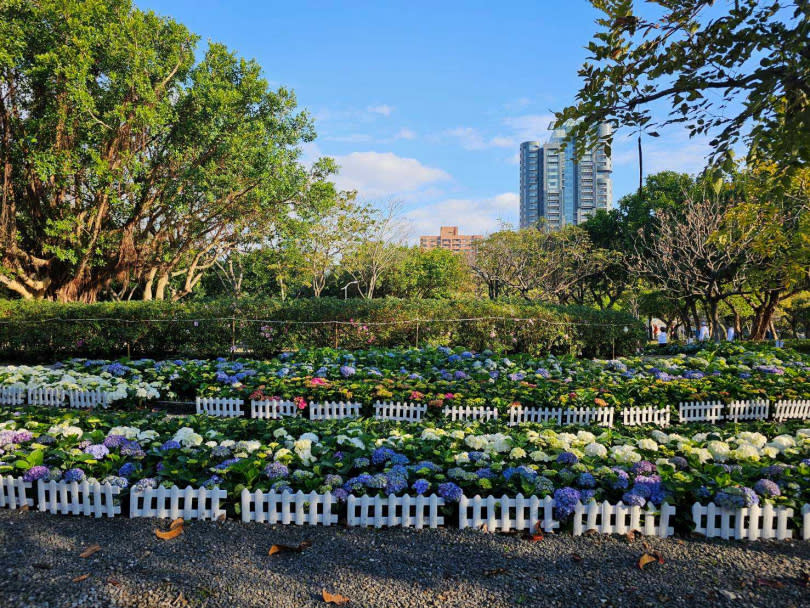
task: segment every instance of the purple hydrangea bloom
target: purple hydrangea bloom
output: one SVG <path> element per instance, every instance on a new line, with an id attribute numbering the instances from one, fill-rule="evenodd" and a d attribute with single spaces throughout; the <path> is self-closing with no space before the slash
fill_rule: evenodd
<path id="1" fill-rule="evenodd" d="M 556 461 L 558 464 L 567 465 L 575 465 L 578 461 L 578 457 L 574 453 L 570 452 L 563 452 L 558 455 Z"/>
<path id="2" fill-rule="evenodd" d="M 759 498 L 755 492 L 751 488 L 739 486 L 735 486 L 725 488 L 717 492 L 714 500 L 715 504 L 723 508 L 734 509 L 753 506 L 759 504 Z"/>
<path id="3" fill-rule="evenodd" d="M 267 465 L 264 470 L 265 475 L 272 481 L 283 479 L 289 476 L 289 472 L 288 467 L 282 463 L 278 462 L 274 462 Z"/>
<path id="4" fill-rule="evenodd" d="M 124 441 L 126 441 L 125 437 L 121 435 L 109 435 L 104 439 L 103 443 L 107 448 L 112 449 L 120 447 Z"/>
<path id="5" fill-rule="evenodd" d="M 787 469 L 787 467 L 783 465 L 777 464 L 762 468 L 759 474 L 768 479 L 777 479 L 781 477 Z M 806 461 L 802 461 L 803 464 L 810 464 L 810 458 Z"/>
<path id="6" fill-rule="evenodd" d="M 492 469 L 488 467 L 484 467 L 476 471 L 476 475 L 477 475 L 479 479 L 493 479 L 497 476 L 492 470 Z"/>
<path id="7" fill-rule="evenodd" d="M 385 490 L 386 495 L 394 495 L 402 492 L 406 490 L 408 486 L 408 474 L 407 470 L 404 466 L 399 465 L 395 466 L 388 472 L 386 481 Z"/>
<path id="8" fill-rule="evenodd" d="M 82 469 L 78 468 L 73 468 L 64 472 L 62 477 L 63 481 L 70 482 L 80 482 L 86 479 L 86 474 Z"/>
<path id="9" fill-rule="evenodd" d="M 635 492 L 635 490 L 633 491 L 624 493 L 622 497 L 622 502 L 627 506 L 636 506 L 643 507 L 646 503 L 646 498 L 643 496 Z"/>
<path id="10" fill-rule="evenodd" d="M 594 488 L 596 485 L 596 479 L 591 473 L 587 472 L 583 472 L 578 476 L 577 484 L 582 488 Z"/>
<path id="11" fill-rule="evenodd" d="M 120 476 L 109 475 L 102 480 L 102 483 L 106 483 L 114 487 L 118 487 L 122 489 L 126 489 L 129 485 L 129 481 L 125 478 Z"/>
<path id="12" fill-rule="evenodd" d="M 774 366 L 770 365 L 759 365 L 754 367 L 755 370 L 768 374 L 777 375 L 781 375 L 785 374 L 784 369 Z"/>
<path id="13" fill-rule="evenodd" d="M 109 449 L 102 444 L 94 444 L 87 446 L 84 450 L 84 452 L 93 456 L 93 458 L 97 460 L 101 460 L 109 454 Z"/>
<path id="14" fill-rule="evenodd" d="M 373 479 L 371 475 L 363 473 L 346 481 L 343 487 L 346 492 L 358 492 L 371 485 Z"/>
<path id="15" fill-rule="evenodd" d="M 645 460 L 641 460 L 632 466 L 631 471 L 634 475 L 647 475 L 652 474 L 656 472 L 656 468 L 655 464 L 649 461 Z"/>
<path id="16" fill-rule="evenodd" d="M 243 459 L 240 458 L 232 458 L 219 463 L 212 468 L 218 471 L 222 471 L 226 470 L 231 466 Z"/>
<path id="17" fill-rule="evenodd" d="M 118 475 L 129 479 L 134 473 L 135 474 L 138 468 L 134 463 L 128 462 L 119 468 Z"/>
<path id="18" fill-rule="evenodd" d="M 31 482 L 36 481 L 42 479 L 46 479 L 50 476 L 50 471 L 48 467 L 43 465 L 36 465 L 27 470 L 23 476 L 23 480 L 27 482 Z"/>
<path id="19" fill-rule="evenodd" d="M 671 458 L 670 457 L 669 462 L 678 470 L 683 470 L 688 468 L 688 462 L 685 457 L 679 456 L 675 456 Z"/>
<path id="20" fill-rule="evenodd" d="M 385 447 L 376 448 L 372 453 L 371 462 L 375 465 L 379 465 L 384 463 L 390 459 L 395 453 L 392 449 Z"/>
<path id="21" fill-rule="evenodd" d="M 219 486 L 223 481 L 221 477 L 217 475 L 213 475 L 203 482 L 203 486 L 207 489 L 212 489 Z"/>
<path id="22" fill-rule="evenodd" d="M 324 485 L 328 486 L 333 488 L 341 486 L 343 483 L 343 479 L 340 475 L 334 474 L 328 474 L 324 479 Z"/>
<path id="23" fill-rule="evenodd" d="M 153 489 L 158 487 L 157 481 L 153 478 L 143 478 L 135 483 L 132 487 L 132 491 L 143 491 L 147 489 Z"/>
<path id="24" fill-rule="evenodd" d="M 145 453 L 137 441 L 124 439 L 120 447 L 120 454 L 123 456 L 127 456 L 139 459 L 145 457 Z"/>
<path id="25" fill-rule="evenodd" d="M 356 371 L 357 370 L 353 367 L 348 365 L 345 365 L 340 367 L 340 374 L 345 378 L 355 375 Z"/>
<path id="26" fill-rule="evenodd" d="M 684 378 L 689 379 L 699 379 L 703 378 L 705 374 L 703 372 L 695 370 L 687 370 L 682 374 Z"/>
<path id="27" fill-rule="evenodd" d="M 563 520 L 568 518 L 574 511 L 575 506 L 581 499 L 581 494 L 577 489 L 570 487 L 566 487 L 555 490 L 553 498 L 555 503 L 555 509 L 558 519 Z"/>
<path id="28" fill-rule="evenodd" d="M 781 491 L 778 485 L 774 481 L 767 479 L 761 479 L 754 484 L 753 488 L 756 493 L 764 497 L 777 497 L 781 495 Z"/>
<path id="29" fill-rule="evenodd" d="M 628 473 L 624 470 L 615 466 L 612 470 L 615 475 L 616 475 L 616 479 L 611 482 L 611 488 L 618 490 L 623 490 L 629 487 L 630 478 Z"/>
<path id="30" fill-rule="evenodd" d="M 425 479 L 418 479 L 411 486 L 414 491 L 419 495 L 423 495 L 429 490 L 430 486 L 430 482 Z"/>
<path id="31" fill-rule="evenodd" d="M 525 376 L 526 375 L 522 372 L 513 372 L 515 373 L 508 374 L 509 381 L 510 380 L 514 382 L 518 382 L 524 380 Z"/>
<path id="32" fill-rule="evenodd" d="M 342 488 L 336 488 L 332 493 L 338 502 L 345 502 L 348 497 L 349 493 L 348 491 Z"/>
<path id="33" fill-rule="evenodd" d="M 29 431 L 25 429 L 20 430 L 16 431 L 14 430 L 11 443 L 19 444 L 27 442 L 33 440 L 33 434 Z"/>
<path id="34" fill-rule="evenodd" d="M 596 494 L 596 490 L 592 489 L 581 490 L 581 503 L 585 504 L 593 500 Z"/>
<path id="35" fill-rule="evenodd" d="M 172 440 L 168 440 L 159 447 L 160 451 L 167 451 L 175 449 L 181 449 L 181 445 L 178 441 Z"/>
<path id="36" fill-rule="evenodd" d="M 467 379 L 469 378 L 468 374 L 461 370 L 458 370 L 454 372 L 453 377 L 455 380 L 462 380 Z"/>
<path id="37" fill-rule="evenodd" d="M 462 490 L 459 486 L 452 482 L 448 482 L 439 484 L 437 492 L 439 496 L 450 502 L 458 502 L 463 494 Z"/>

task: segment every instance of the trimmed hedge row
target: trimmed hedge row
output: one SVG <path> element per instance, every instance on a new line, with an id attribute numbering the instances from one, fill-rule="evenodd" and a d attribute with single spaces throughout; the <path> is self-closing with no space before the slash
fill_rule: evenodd
<path id="1" fill-rule="evenodd" d="M 507 352 L 552 353 L 574 353 L 590 357 L 611 357 L 633 353 L 645 339 L 644 325 L 627 313 L 576 307 L 558 308 L 522 302 L 493 302 L 486 300 L 406 300 L 400 299 L 356 300 L 324 298 L 296 300 L 256 299 L 173 302 L 137 302 L 82 304 L 12 300 L 0 301 L 0 358 L 17 362 L 53 360 L 69 356 L 111 358 L 123 356 L 161 358 L 175 356 L 206 358 L 235 354 L 265 357 L 290 349 L 327 346 L 347 349 L 443 345 L 460 345 L 477 350 L 490 349 Z"/>

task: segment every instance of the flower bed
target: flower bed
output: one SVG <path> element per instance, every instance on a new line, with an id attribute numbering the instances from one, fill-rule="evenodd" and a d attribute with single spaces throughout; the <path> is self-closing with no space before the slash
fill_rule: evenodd
<path id="1" fill-rule="evenodd" d="M 305 419 L 265 420 L 211 418 L 203 416 L 174 417 L 136 412 L 83 412 L 2 407 L 0 413 L 0 476 L 13 475 L 32 483 L 39 480 L 77 482 L 96 480 L 121 488 L 122 505 L 131 490 L 164 486 L 222 488 L 229 493 L 224 507 L 239 514 L 241 490 L 277 491 L 330 492 L 344 507 L 347 496 L 437 495 L 445 501 L 445 516 L 450 516 L 461 496 L 493 495 L 553 497 L 557 519 L 569 523 L 578 503 L 607 502 L 655 509 L 665 502 L 676 507 L 675 525 L 684 531 L 691 526 L 691 506 L 696 502 L 713 502 L 719 507 L 733 509 L 768 504 L 791 508 L 798 519 L 804 503 L 810 502 L 810 431 L 799 424 L 754 423 L 722 431 L 708 427 L 674 427 L 668 430 L 626 429 L 621 432 L 596 428 L 570 433 L 536 425 L 507 428 L 501 422 L 447 423 L 442 428 L 429 421 L 401 426 L 395 423 L 369 420 L 309 421 Z"/>
<path id="2" fill-rule="evenodd" d="M 373 416 L 375 401 L 415 402 L 429 405 L 427 416 L 437 418 L 445 407 L 491 407 L 505 415 L 511 406 L 560 408 L 603 407 L 675 407 L 680 402 L 707 401 L 810 399 L 810 358 L 793 350 L 736 345 L 712 346 L 690 355 L 634 357 L 608 361 L 561 357 L 499 356 L 489 351 L 477 353 L 460 349 L 439 348 L 433 349 L 343 351 L 323 349 L 283 353 L 272 360 L 140 360 L 115 362 L 75 359 L 49 366 L 0 366 L 0 387 L 51 387 L 67 390 L 103 389 L 110 392 L 114 404 L 140 402 L 156 398 L 193 400 L 197 397 L 241 398 L 245 403 L 268 398 L 294 402 L 303 411 L 311 402 L 359 402 L 364 416 Z"/>

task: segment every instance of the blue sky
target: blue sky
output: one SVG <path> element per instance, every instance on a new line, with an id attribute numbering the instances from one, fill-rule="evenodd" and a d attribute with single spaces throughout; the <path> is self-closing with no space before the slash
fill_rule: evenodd
<path id="1" fill-rule="evenodd" d="M 585 47 L 595 30 L 596 12 L 586 0 L 517 2 L 421 2 L 343 2 L 215 0 L 136 0 L 136 6 L 176 18 L 205 40 L 221 41 L 243 56 L 258 59 L 272 85 L 294 88 L 300 105 L 314 116 L 319 139 L 304 150 L 305 157 L 333 156 L 343 168 L 336 180 L 339 187 L 358 190 L 362 199 L 378 204 L 393 199 L 402 201 L 413 236 L 438 233 L 439 225 L 459 225 L 462 233 L 487 233 L 498 229 L 500 222 L 518 222 L 519 143 L 529 139 L 545 140 L 552 112 L 572 102 L 580 84 L 577 71 L 586 56 Z M 683 132 L 671 129 L 645 144 L 645 174 L 669 168 L 694 173 L 702 168 L 707 148 L 704 141 L 690 141 Z M 620 131 L 614 145 L 614 202 L 637 186 L 636 142 Z"/>

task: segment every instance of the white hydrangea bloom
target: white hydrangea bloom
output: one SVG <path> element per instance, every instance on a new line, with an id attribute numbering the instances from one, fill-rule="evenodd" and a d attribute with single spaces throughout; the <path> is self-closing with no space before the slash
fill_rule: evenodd
<path id="1" fill-rule="evenodd" d="M 711 441 L 707 444 L 707 448 L 716 462 L 724 462 L 728 459 L 730 452 L 730 448 L 727 442 L 716 441 Z"/>
<path id="2" fill-rule="evenodd" d="M 468 435 L 465 439 L 465 444 L 474 450 L 479 451 L 484 449 L 487 447 L 488 443 L 485 437 L 481 436 L 472 435 Z M 425 433 L 431 429 L 426 429 L 423 433 L 423 439 L 425 439 Z"/>
<path id="3" fill-rule="evenodd" d="M 618 462 L 622 463 L 631 464 L 641 460 L 641 455 L 636 452 L 634 447 L 630 445 L 615 445 L 617 446 L 612 446 L 610 450 L 612 458 Z"/>
<path id="4" fill-rule="evenodd" d="M 511 450 L 509 455 L 510 459 L 516 460 L 521 459 L 526 457 L 526 451 L 522 448 L 516 447 Z"/>
<path id="5" fill-rule="evenodd" d="M 658 444 L 654 440 L 647 438 L 643 438 L 638 440 L 637 444 L 638 448 L 650 451 L 658 451 Z"/>
<path id="6" fill-rule="evenodd" d="M 576 436 L 577 442 L 581 444 L 588 444 L 592 443 L 596 440 L 596 436 L 592 433 L 584 430 L 580 430 Z"/>
<path id="7" fill-rule="evenodd" d="M 760 451 L 758 447 L 750 443 L 740 443 L 738 447 L 730 452 L 731 458 L 738 461 L 758 461 L 760 458 Z"/>
<path id="8" fill-rule="evenodd" d="M 450 436 L 454 439 L 464 439 L 466 433 L 462 430 L 455 430 L 450 433 Z"/>
<path id="9" fill-rule="evenodd" d="M 468 452 L 460 452 L 455 455 L 455 460 L 456 464 L 465 464 L 470 462 L 470 460 Z"/>
<path id="10" fill-rule="evenodd" d="M 651 432 L 651 436 L 653 440 L 654 440 L 660 444 L 666 444 L 670 441 L 669 435 L 657 429 Z"/>
<path id="11" fill-rule="evenodd" d="M 119 426 L 111 428 L 108 434 L 111 435 L 120 435 L 125 437 L 126 439 L 133 440 L 137 438 L 141 431 L 137 427 Z"/>
<path id="12" fill-rule="evenodd" d="M 541 450 L 536 450 L 531 453 L 530 456 L 531 459 L 536 462 L 549 462 L 553 458 Z"/>
<path id="13" fill-rule="evenodd" d="M 603 444 L 593 442 L 584 447 L 584 454 L 589 457 L 602 459 L 606 457 L 608 453 L 608 449 Z"/>

